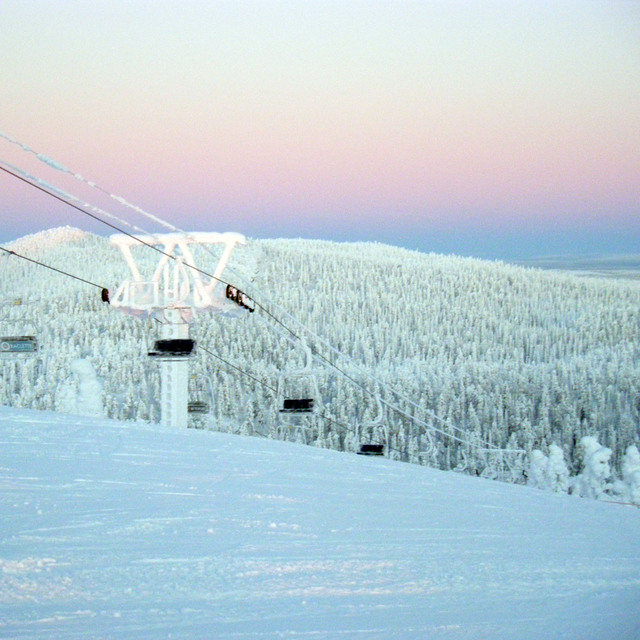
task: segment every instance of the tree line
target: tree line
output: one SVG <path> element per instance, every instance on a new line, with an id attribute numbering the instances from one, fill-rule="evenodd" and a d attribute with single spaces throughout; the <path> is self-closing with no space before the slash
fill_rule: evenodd
<path id="1" fill-rule="evenodd" d="M 390 456 L 407 461 L 486 474 L 490 471 L 486 455 L 457 441 L 453 436 L 463 431 L 467 440 L 549 456 L 559 447 L 572 476 L 580 474 L 582 438 L 592 437 L 611 451 L 610 466 L 620 475 L 628 447 L 638 444 L 640 429 L 640 284 L 636 281 L 583 277 L 467 258 L 419 253 L 383 245 L 296 240 L 254 240 L 235 252 L 226 277 L 298 334 L 304 334 L 288 314 L 310 329 L 305 339 L 317 356 L 313 366 L 321 411 L 305 424 L 284 429 L 274 390 L 303 368 L 305 351 L 277 321 L 261 312 L 227 315 L 201 315 L 191 329 L 196 340 L 221 359 L 199 351 L 192 363 L 192 395 L 207 399 L 212 412 L 193 418 L 197 426 L 296 439 L 320 446 L 357 450 L 356 426 L 371 422 L 377 411 L 376 394 L 403 413 L 386 408 L 383 427 L 369 437 L 386 438 Z M 2 305 L 0 335 L 37 332 L 40 348 L 37 358 L 1 361 L 0 403 L 52 410 L 63 386 L 75 385 L 72 363 L 79 358 L 89 360 L 102 384 L 102 396 L 96 400 L 106 416 L 118 419 L 158 421 L 159 377 L 157 366 L 145 355 L 154 329 L 146 319 L 123 315 L 101 301 L 98 290 L 7 256 L 1 258 L 3 279 L 0 300 L 23 299 L 23 305 Z M 25 254 L 114 289 L 128 275 L 125 263 L 106 239 L 66 228 L 29 236 L 15 243 Z M 327 359 L 338 366 L 345 375 L 326 365 Z M 198 260 L 206 264 L 207 254 L 198 254 Z M 406 404 L 393 390 L 413 401 Z M 157 263 L 157 256 L 148 255 L 149 264 Z M 362 376 L 362 368 L 378 381 Z M 233 282 L 239 272 L 247 278 Z"/>

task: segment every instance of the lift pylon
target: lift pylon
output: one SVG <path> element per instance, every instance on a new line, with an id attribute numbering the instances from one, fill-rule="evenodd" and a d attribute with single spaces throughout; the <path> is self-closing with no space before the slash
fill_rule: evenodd
<path id="1" fill-rule="evenodd" d="M 203 312 L 221 312 L 237 308 L 226 296 L 226 286 L 220 280 L 236 244 L 245 244 L 245 238 L 239 233 L 202 233 L 175 233 L 140 236 L 118 234 L 111 237 L 112 244 L 119 247 L 131 272 L 131 278 L 124 281 L 110 297 L 112 306 L 126 313 L 153 318 L 159 322 L 158 336 L 149 352 L 149 356 L 159 361 L 161 370 L 161 424 L 173 427 L 186 427 L 188 422 L 188 400 L 189 360 L 196 346 L 189 334 L 190 326 L 197 314 Z M 212 275 L 208 275 L 196 266 L 193 245 L 224 244 L 223 249 Z M 152 275 L 145 277 L 132 252 L 132 247 L 148 245 L 159 249 L 161 256 Z"/>

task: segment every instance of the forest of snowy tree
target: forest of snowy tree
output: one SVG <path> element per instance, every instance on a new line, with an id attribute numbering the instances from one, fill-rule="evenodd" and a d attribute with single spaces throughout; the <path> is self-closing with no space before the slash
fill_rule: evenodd
<path id="1" fill-rule="evenodd" d="M 584 277 L 479 260 L 414 252 L 384 245 L 295 240 L 252 240 L 235 250 L 226 278 L 254 297 L 260 307 L 253 313 L 199 315 L 192 332 L 200 347 L 192 361 L 191 398 L 209 402 L 211 413 L 192 416 L 194 426 L 301 440 L 309 444 L 347 450 L 357 450 L 356 425 L 373 420 L 379 409 L 375 394 L 402 412 L 385 409 L 389 454 L 398 459 L 445 468 L 464 468 L 472 473 L 482 471 L 483 462 L 451 435 L 463 433 L 467 439 L 544 456 L 563 454 L 572 474 L 579 472 L 581 440 L 587 435 L 612 451 L 610 465 L 620 474 L 626 449 L 640 440 L 640 281 Z M 38 335 L 38 357 L 0 360 L 0 403 L 18 407 L 100 413 L 119 420 L 159 420 L 159 366 L 146 355 L 155 330 L 148 320 L 125 315 L 101 301 L 99 289 L 6 254 L 1 255 L 0 335 Z M 108 239 L 66 227 L 42 232 L 4 246 L 113 291 L 128 274 L 125 262 Z M 283 424 L 275 391 L 304 366 L 305 353 L 290 331 L 304 338 L 316 357 L 313 364 L 320 413 L 301 425 Z M 94 374 L 93 406 L 80 405 L 78 387 Z M 197 258 L 204 269 L 213 268 L 213 259 L 205 253 Z M 157 263 L 158 255 L 146 255 L 150 265 Z"/>

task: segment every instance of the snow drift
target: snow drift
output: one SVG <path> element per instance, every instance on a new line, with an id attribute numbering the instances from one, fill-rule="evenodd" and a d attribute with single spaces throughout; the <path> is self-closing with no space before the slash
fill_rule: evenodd
<path id="1" fill-rule="evenodd" d="M 275 441 L 196 430 L 172 431 L 156 426 L 1 407 L 0 412 L 0 636 L 17 640 L 35 639 L 288 638 L 405 640 L 430 638 L 479 640 L 561 638 L 569 640 L 597 640 L 640 637 L 640 555 L 638 551 L 640 509 L 577 498 L 381 459 L 368 458 Z"/>

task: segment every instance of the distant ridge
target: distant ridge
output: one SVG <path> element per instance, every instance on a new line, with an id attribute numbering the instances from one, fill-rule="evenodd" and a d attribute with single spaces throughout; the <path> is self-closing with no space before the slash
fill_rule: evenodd
<path id="1" fill-rule="evenodd" d="M 41 249 L 45 249 L 61 245 L 79 242 L 88 238 L 98 237 L 96 235 L 71 226 L 62 226 L 47 229 L 31 234 L 26 235 L 6 243 L 5 246 L 14 250 L 34 248 Z"/>
<path id="2" fill-rule="evenodd" d="M 549 256 L 519 261 L 515 264 L 550 270 L 570 272 L 579 275 L 588 275 L 606 277 L 640 279 L 640 254 L 627 254 L 625 255 L 578 256 L 563 255 Z"/>

